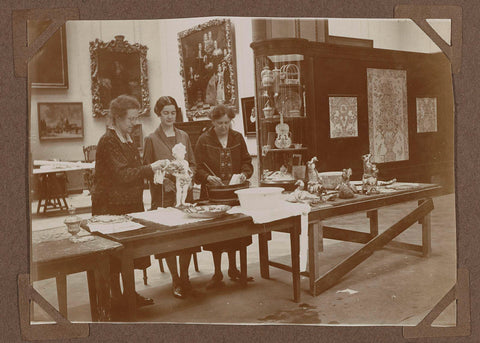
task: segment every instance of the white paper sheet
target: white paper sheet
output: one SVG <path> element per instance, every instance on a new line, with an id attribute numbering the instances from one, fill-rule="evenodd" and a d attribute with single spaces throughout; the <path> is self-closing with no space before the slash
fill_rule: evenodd
<path id="1" fill-rule="evenodd" d="M 163 225 L 170 226 L 174 226 L 188 224 L 206 220 L 211 220 L 211 218 L 193 218 L 188 216 L 187 214 L 180 210 L 175 208 L 170 207 L 168 208 L 157 208 L 159 209 L 143 212 L 132 213 L 128 215 L 133 218 L 138 219 L 144 220 Z"/>
<path id="2" fill-rule="evenodd" d="M 114 223 L 88 223 L 88 226 L 91 232 L 99 232 L 104 234 L 108 234 L 117 233 L 128 231 L 139 229 L 145 227 L 144 225 L 135 222 L 129 221 Z"/>

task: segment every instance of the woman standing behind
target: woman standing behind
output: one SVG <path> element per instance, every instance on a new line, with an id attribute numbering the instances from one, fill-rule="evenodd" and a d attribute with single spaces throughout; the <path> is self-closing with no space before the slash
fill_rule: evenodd
<path id="1" fill-rule="evenodd" d="M 161 169 L 161 163 L 152 161 L 150 165 L 143 165 L 138 152 L 130 136 L 134 125 L 138 117 L 140 105 L 136 99 L 127 95 L 121 95 L 110 102 L 111 125 L 100 139 L 97 146 L 94 182 L 92 193 L 92 215 L 121 215 L 134 212 L 144 211 L 143 202 L 143 190 L 144 178 L 152 177 L 155 171 Z M 121 305 L 121 294 L 119 280 L 120 265 L 115 259 L 112 264 L 111 278 L 112 284 L 112 296 L 116 305 Z M 133 260 L 136 269 L 143 269 L 150 266 L 150 256 Z M 137 306 L 153 304 L 153 300 L 141 296 L 137 293 Z"/>
<path id="2" fill-rule="evenodd" d="M 195 175 L 196 182 L 202 184 L 201 193 L 202 199 L 207 197 L 207 185 L 219 185 L 228 184 L 233 175 L 238 174 L 241 183 L 252 176 L 253 170 L 252 160 L 242 135 L 238 132 L 231 129 L 231 122 L 235 115 L 232 109 L 223 105 L 215 106 L 209 115 L 212 121 L 213 127 L 201 135 L 196 145 L 195 152 L 195 156 L 197 163 L 197 172 Z M 223 275 L 221 269 L 221 256 L 222 252 L 227 252 L 229 257 L 229 265 L 228 274 L 231 279 L 235 281 L 239 280 L 240 276 L 240 272 L 236 266 L 236 251 L 242 247 L 252 244 L 251 236 L 245 238 L 230 240 L 212 244 L 204 245 L 203 249 L 212 251 L 214 261 L 215 273 L 206 288 L 215 288 L 223 285 Z M 210 174 L 210 169 L 215 175 Z"/>
<path id="3" fill-rule="evenodd" d="M 149 164 L 153 161 L 166 159 L 173 160 L 172 148 L 178 143 L 182 143 L 186 148 L 186 154 L 185 159 L 188 161 L 190 169 L 195 173 L 195 160 L 189 137 L 187 133 L 174 127 L 175 121 L 181 121 L 182 115 L 180 110 L 175 100 L 169 96 L 163 96 L 158 99 L 155 106 L 154 111 L 161 120 L 159 127 L 145 139 L 144 152 L 144 164 Z M 193 248 L 184 250 L 164 256 L 160 254 L 154 255 L 158 259 L 165 258 L 172 277 L 172 290 L 175 297 L 184 298 L 191 289 L 188 273 L 189 265 L 192 253 L 200 251 L 200 248 Z M 174 207 L 176 202 L 175 185 L 175 181 L 171 176 L 167 174 L 163 181 L 163 184 L 153 184 L 153 178 L 150 179 L 150 189 L 152 201 L 152 210 L 162 207 Z M 176 255 L 179 255 L 180 276 L 178 272 Z M 193 199 L 191 188 L 189 194 L 188 198 Z"/>

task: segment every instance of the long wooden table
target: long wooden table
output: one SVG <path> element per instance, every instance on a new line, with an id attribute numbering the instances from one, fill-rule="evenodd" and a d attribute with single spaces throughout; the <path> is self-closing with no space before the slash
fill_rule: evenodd
<path id="1" fill-rule="evenodd" d="M 337 199 L 332 202 L 313 207 L 309 215 L 308 246 L 309 253 L 308 258 L 308 271 L 304 274 L 310 278 L 310 292 L 315 296 L 328 289 L 340 281 L 342 277 L 348 273 L 378 250 L 387 245 L 393 247 L 420 252 L 425 256 L 429 256 L 431 249 L 431 232 L 430 213 L 434 207 L 432 198 L 441 194 L 441 187 L 433 184 L 417 184 L 397 183 L 396 186 L 405 189 L 373 195 L 357 195 L 352 199 Z M 318 253 L 323 250 L 323 238 L 359 243 L 365 244 L 364 246 L 324 274 L 320 276 L 319 269 Z M 378 209 L 384 207 L 412 201 L 418 201 L 417 207 L 380 234 L 378 230 Z M 365 212 L 370 222 L 370 232 L 366 233 L 340 228 L 324 226 L 322 221 L 326 219 L 358 212 Z M 275 267 L 291 272 L 295 275 L 299 272 L 290 266 L 269 260 L 268 253 L 268 242 L 271 238 L 270 233 L 259 234 L 259 247 L 261 276 L 269 279 L 269 266 Z M 417 222 L 422 224 L 422 244 L 411 244 L 394 241 L 395 238 Z M 273 230 L 283 232 L 283 230 Z"/>
<path id="2" fill-rule="evenodd" d="M 439 194 L 441 188 L 435 185 L 419 184 L 415 188 L 368 196 L 358 195 L 355 199 L 343 200 L 339 199 L 313 208 L 309 216 L 309 267 L 310 287 L 314 296 L 337 283 L 342 277 L 374 252 L 393 240 L 398 235 L 417 221 L 423 221 L 423 246 L 405 245 L 401 247 L 422 251 L 427 255 L 430 249 L 430 227 L 429 214 L 433 207 L 432 197 Z M 121 260 L 124 291 L 128 305 L 129 320 L 134 321 L 136 316 L 134 271 L 133 259 L 158 253 L 167 253 L 211 243 L 259 234 L 259 240 L 261 275 L 265 278 L 269 277 L 269 265 L 285 269 L 292 273 L 293 293 L 293 301 L 300 302 L 300 243 L 301 223 L 300 216 L 280 220 L 265 224 L 254 224 L 251 217 L 241 214 L 233 214 L 217 219 L 172 227 L 136 220 L 145 225 L 143 229 L 113 234 L 102 235 L 121 244 L 125 247 L 117 256 Z M 322 237 L 365 243 L 366 245 L 357 253 L 323 276 L 319 276 L 317 255 L 322 247 L 318 244 Z M 323 219 L 367 210 L 371 221 L 371 234 L 333 228 L 322 227 Z M 378 208 L 414 200 L 420 200 L 419 207 L 382 234 L 378 235 Z M 286 232 L 290 234 L 291 248 L 291 265 L 287 266 L 268 260 L 268 242 L 272 231 Z M 240 251 L 241 283 L 246 286 L 246 248 Z"/>
<path id="3" fill-rule="evenodd" d="M 65 227 L 36 231 L 32 232 L 31 278 L 32 282 L 56 277 L 57 293 L 60 313 L 66 318 L 68 317 L 67 298 L 67 275 L 87 271 L 88 288 L 92 321 L 110 321 L 110 280 L 109 276 L 110 264 L 109 257 L 113 252 L 117 252 L 122 249 L 121 244 L 98 236 L 93 236 L 93 240 L 74 243 L 69 240 L 70 235 Z M 79 236 L 84 237 L 87 232 L 82 232 Z"/>

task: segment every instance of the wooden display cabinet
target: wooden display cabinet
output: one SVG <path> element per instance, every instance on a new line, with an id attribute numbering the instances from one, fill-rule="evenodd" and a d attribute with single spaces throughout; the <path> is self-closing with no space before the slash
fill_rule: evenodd
<path id="1" fill-rule="evenodd" d="M 307 90 L 306 75 L 311 75 L 311 62 L 306 52 L 308 41 L 303 39 L 272 39 L 252 43 L 251 46 L 254 51 L 255 67 L 257 130 L 257 139 L 259 162 L 259 182 L 261 186 L 282 186 L 286 188 L 293 188 L 296 180 L 305 178 L 305 163 L 308 157 L 308 151 L 311 140 L 307 136 L 310 119 L 307 100 Z"/>

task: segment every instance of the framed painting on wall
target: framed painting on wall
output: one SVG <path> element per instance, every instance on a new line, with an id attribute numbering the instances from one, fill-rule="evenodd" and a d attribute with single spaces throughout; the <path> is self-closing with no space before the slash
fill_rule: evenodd
<path id="1" fill-rule="evenodd" d="M 51 103 L 38 103 L 38 124 L 39 140 L 79 139 L 83 138 L 84 134 L 83 117 L 83 103 L 79 102 Z"/>
<path id="2" fill-rule="evenodd" d="M 138 43 L 132 44 L 125 40 L 123 35 L 117 35 L 114 40 L 106 43 L 98 39 L 90 43 L 91 72 L 92 88 L 93 116 L 95 117 L 108 115 L 109 109 L 109 105 L 111 101 L 120 95 L 126 94 L 134 97 L 140 102 L 140 115 L 148 115 L 150 111 L 150 101 L 148 85 L 147 62 L 147 47 Z"/>
<path id="3" fill-rule="evenodd" d="M 417 129 L 417 133 L 437 132 L 437 99 L 433 97 L 428 98 L 426 97 L 424 98 L 416 98 L 416 107 Z"/>
<path id="4" fill-rule="evenodd" d="M 256 136 L 256 124 L 255 103 L 255 99 L 256 98 L 252 97 L 241 98 L 242 113 L 244 129 L 245 136 Z"/>
<path id="5" fill-rule="evenodd" d="M 339 95 L 329 96 L 329 105 L 330 127 L 330 138 L 339 138 L 358 137 L 358 125 L 357 102 L 357 96 Z"/>
<path id="6" fill-rule="evenodd" d="M 28 79 L 32 88 L 68 88 L 68 71 L 67 58 L 66 35 L 66 28 L 63 24 L 48 40 L 39 50 L 33 58 L 28 62 Z M 27 42 L 29 46 L 52 24 L 52 20 L 27 20 Z"/>
<path id="7" fill-rule="evenodd" d="M 139 123 L 134 125 L 131 135 L 130 135 L 136 148 L 140 150 L 144 149 L 143 148 L 143 137 L 142 124 Z"/>
<path id="8" fill-rule="evenodd" d="M 233 29 L 229 19 L 215 19 L 178 33 L 178 39 L 182 77 L 186 106 L 186 113 L 189 120 L 205 119 L 213 106 L 220 104 L 233 107 L 238 113 L 237 83 Z"/>

